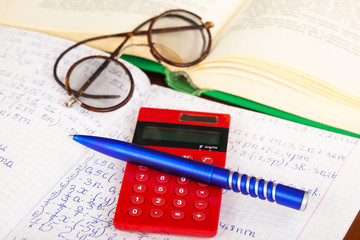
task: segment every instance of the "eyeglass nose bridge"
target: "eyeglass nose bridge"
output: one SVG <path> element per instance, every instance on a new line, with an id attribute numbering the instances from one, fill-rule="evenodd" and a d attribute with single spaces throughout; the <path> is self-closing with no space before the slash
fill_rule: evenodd
<path id="1" fill-rule="evenodd" d="M 78 102 L 81 106 L 82 104 L 82 102 L 77 99 L 74 95 L 71 95 L 69 99 L 65 102 L 65 105 L 69 108 L 76 102 Z"/>

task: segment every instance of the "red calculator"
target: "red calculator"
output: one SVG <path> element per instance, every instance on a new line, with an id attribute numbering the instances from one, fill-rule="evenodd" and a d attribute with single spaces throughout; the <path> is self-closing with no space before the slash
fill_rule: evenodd
<path id="1" fill-rule="evenodd" d="M 171 234 L 204 237 L 213 237 L 217 234 L 222 193 L 222 189 L 193 181 L 184 177 L 167 174 L 166 169 L 162 172 L 133 164 L 127 162 L 114 219 L 114 226 L 120 230 L 153 233 Z M 133 138 L 133 143 L 173 154 L 223 167 L 225 166 L 226 154 L 230 116 L 226 114 L 222 114 L 175 110 L 148 108 L 141 108 Z"/>

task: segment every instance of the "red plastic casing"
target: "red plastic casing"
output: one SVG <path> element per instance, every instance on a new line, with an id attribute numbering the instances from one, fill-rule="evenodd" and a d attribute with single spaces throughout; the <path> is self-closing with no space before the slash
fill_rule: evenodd
<path id="1" fill-rule="evenodd" d="M 133 164 L 127 163 L 114 219 L 114 225 L 118 230 L 141 232 L 171 234 L 201 237 L 212 237 L 216 235 L 218 227 L 220 207 L 221 203 L 222 189 L 211 186 L 205 186 L 196 182 L 192 181 L 186 184 L 176 182 L 180 177 L 149 169 L 144 170 Z M 172 110 L 148 108 L 141 108 L 138 117 L 138 122 L 155 122 L 181 124 L 197 126 L 205 126 L 225 128 L 228 130 L 230 122 L 230 116 L 226 114 L 206 113 L 187 111 Z M 226 151 L 215 151 L 191 149 L 181 147 L 145 146 L 155 149 L 181 156 L 187 155 L 191 155 L 194 160 L 199 160 L 203 157 L 211 157 L 214 165 L 225 167 Z M 185 121 L 179 120 L 180 114 L 187 114 L 199 116 L 215 116 L 217 119 L 217 123 Z M 146 186 L 146 191 L 142 193 L 136 193 L 133 189 L 136 184 L 141 184 Z M 155 178 L 159 175 L 165 175 L 169 176 L 169 181 L 165 183 L 159 183 Z M 154 186 L 166 187 L 166 193 L 160 195 L 154 192 Z M 144 173 L 148 177 L 148 181 L 140 182 L 136 179 L 136 175 Z M 179 196 L 175 193 L 176 189 L 181 190 L 181 188 L 187 189 L 189 193 L 184 196 Z M 162 197 L 161 206 L 157 206 L 152 203 L 152 199 Z M 203 201 L 207 203 L 206 209 L 198 209 L 194 206 L 200 207 L 195 203 L 200 200 L 201 206 L 206 205 Z M 139 214 L 141 208 L 141 214 L 138 216 L 132 216 L 129 212 L 133 211 L 134 213 Z M 141 200 L 134 203 L 130 201 L 132 197 Z M 173 219 L 172 215 L 183 217 L 182 219 Z M 185 206 L 179 206 L 176 204 L 186 202 Z M 156 213 L 156 218 L 152 217 L 151 211 Z M 197 195 L 196 191 L 205 195 Z M 206 193 L 210 194 L 206 198 Z M 180 211 L 185 214 L 179 214 Z"/>

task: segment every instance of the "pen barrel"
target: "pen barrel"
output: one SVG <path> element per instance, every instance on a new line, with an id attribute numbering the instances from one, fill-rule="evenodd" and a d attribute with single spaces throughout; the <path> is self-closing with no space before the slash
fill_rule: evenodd
<path id="1" fill-rule="evenodd" d="M 229 185 L 232 190 L 236 192 L 240 192 L 245 195 L 250 195 L 251 197 L 258 198 L 264 200 L 266 199 L 271 202 L 275 202 L 281 205 L 292 208 L 298 210 L 305 211 L 307 204 L 309 195 L 308 192 L 295 188 L 287 186 L 280 184 L 276 184 L 270 181 L 265 181 L 264 179 L 248 176 L 245 174 L 240 174 L 237 172 L 231 172 L 229 179 Z"/>
<path id="2" fill-rule="evenodd" d="M 298 210 L 305 210 L 308 200 L 308 192 L 294 188 L 249 176 L 237 172 L 233 172 L 227 169 L 174 155 L 138 145 L 116 140 L 97 137 L 75 135 L 72 139 L 88 147 L 105 154 L 121 160 L 179 176 L 188 178 L 192 180 L 202 182 L 209 185 L 227 189 L 231 189 L 236 192 L 240 192 L 245 195 L 249 195 L 252 197 L 273 202 Z"/>

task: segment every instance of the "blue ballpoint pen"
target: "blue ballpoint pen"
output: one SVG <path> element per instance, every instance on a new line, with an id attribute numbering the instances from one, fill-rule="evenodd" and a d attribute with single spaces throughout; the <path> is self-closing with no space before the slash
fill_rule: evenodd
<path id="1" fill-rule="evenodd" d="M 248 195 L 273 202 L 298 210 L 305 211 L 309 196 L 308 192 L 302 190 L 260 179 L 223 168 L 215 166 L 152 149 L 131 143 L 117 140 L 99 137 L 80 135 L 72 135 L 73 140 L 85 146 L 102 153 L 124 161 L 140 165 L 160 171 L 198 181 L 210 185 L 239 192 L 243 194 Z"/>

